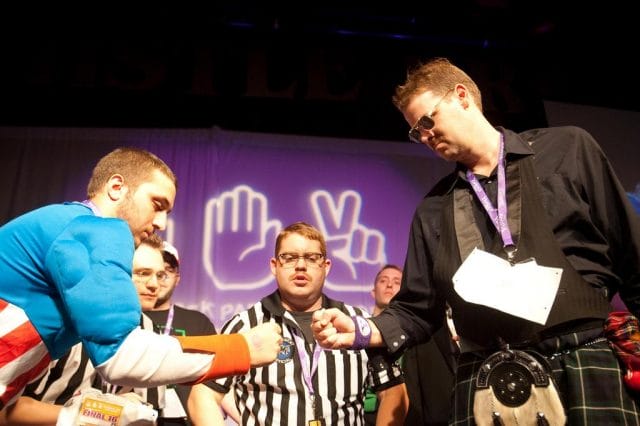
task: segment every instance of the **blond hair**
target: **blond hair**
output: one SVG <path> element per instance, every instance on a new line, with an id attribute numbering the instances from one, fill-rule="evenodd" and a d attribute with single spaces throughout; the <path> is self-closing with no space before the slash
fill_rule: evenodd
<path id="1" fill-rule="evenodd" d="M 481 93 L 478 87 L 471 77 L 459 68 L 451 63 L 447 58 L 434 58 L 426 62 L 420 64 L 408 71 L 404 84 L 397 86 L 392 99 L 394 106 L 402 112 L 406 108 L 413 98 L 427 91 L 431 91 L 436 95 L 444 96 L 450 90 L 454 88 L 456 84 L 463 84 L 469 91 L 477 107 L 482 111 L 482 104 Z"/>

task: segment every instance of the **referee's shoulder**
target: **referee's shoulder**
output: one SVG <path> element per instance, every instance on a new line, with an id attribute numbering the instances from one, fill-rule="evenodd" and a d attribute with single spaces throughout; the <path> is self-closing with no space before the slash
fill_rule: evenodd
<path id="1" fill-rule="evenodd" d="M 225 323 L 221 329 L 221 332 L 226 334 L 235 333 L 255 327 L 255 326 L 263 323 L 268 315 L 265 310 L 264 306 L 260 301 L 245 310 L 236 313 Z"/>

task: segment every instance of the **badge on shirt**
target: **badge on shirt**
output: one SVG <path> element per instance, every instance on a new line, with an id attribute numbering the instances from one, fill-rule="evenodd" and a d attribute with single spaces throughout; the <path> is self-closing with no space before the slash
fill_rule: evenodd
<path id="1" fill-rule="evenodd" d="M 482 305 L 540 324 L 545 325 L 559 287 L 563 269 L 538 265 L 534 258 L 513 265 L 507 261 L 485 251 L 475 248 L 456 272 L 453 277 L 454 289 L 465 301 Z"/>
<path id="2" fill-rule="evenodd" d="M 276 360 L 280 363 L 286 363 L 290 362 L 293 358 L 294 351 L 295 349 L 294 344 L 292 340 L 288 338 L 283 338 Z"/>

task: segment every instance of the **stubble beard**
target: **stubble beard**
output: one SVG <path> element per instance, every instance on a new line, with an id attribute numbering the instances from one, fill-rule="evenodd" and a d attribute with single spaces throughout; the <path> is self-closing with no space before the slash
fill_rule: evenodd
<path id="1" fill-rule="evenodd" d="M 134 229 L 132 224 L 133 220 L 136 216 L 136 210 L 133 201 L 133 199 L 130 192 L 127 192 L 121 204 L 117 207 L 116 214 L 117 217 L 127 222 L 133 237 L 135 246 L 137 248 L 141 242 L 140 240 L 141 236 L 136 234 L 136 230 Z"/>

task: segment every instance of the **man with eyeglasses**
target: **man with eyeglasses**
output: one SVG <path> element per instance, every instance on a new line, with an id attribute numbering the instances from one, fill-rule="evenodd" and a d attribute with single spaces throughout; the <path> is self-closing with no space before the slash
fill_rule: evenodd
<path id="1" fill-rule="evenodd" d="M 627 378 L 602 331 L 608 319 L 611 298 L 618 291 L 632 314 L 640 314 L 640 222 L 607 158 L 592 136 L 582 129 L 572 126 L 531 130 L 520 133 L 492 125 L 483 115 L 480 89 L 468 75 L 445 58 L 435 58 L 410 71 L 405 82 L 397 88 L 393 101 L 410 126 L 409 139 L 423 144 L 445 160 L 455 162 L 455 170 L 436 184 L 416 209 L 412 223 L 401 288 L 386 310 L 368 321 L 372 331 L 368 344 L 397 354 L 429 338 L 444 325 L 446 304 L 451 306 L 460 346 L 450 424 L 465 425 L 483 420 L 490 424 L 565 424 L 597 424 L 637 424 L 640 406 L 632 384 Z M 354 342 L 354 322 L 339 311 L 317 312 L 312 328 L 318 341 L 327 348 L 348 348 Z M 515 372 L 514 350 L 539 354 L 537 362 L 521 362 L 529 368 L 552 371 L 558 396 L 554 396 L 549 382 L 529 386 L 532 373 Z M 521 406 L 532 407 L 528 393 L 545 396 L 553 405 L 516 419 L 512 416 Z M 504 357 L 501 362 L 484 362 L 496 353 Z"/>
<path id="2" fill-rule="evenodd" d="M 132 256 L 139 243 L 157 231 L 165 229 L 168 215 L 173 208 L 177 187 L 177 177 L 162 160 L 150 152 L 136 148 L 118 148 L 101 158 L 95 166 L 87 188 L 87 200 L 48 205 L 19 216 L 0 227 L 0 322 L 3 326 L 0 336 L 0 353 L 5 354 L 0 363 L 0 418 L 13 420 L 18 410 L 12 408 L 27 384 L 41 377 L 47 370 L 50 362 L 61 357 L 76 343 L 82 342 L 96 368 L 111 383 L 127 386 L 153 386 L 170 383 L 192 383 L 248 370 L 250 366 L 272 362 L 280 345 L 279 329 L 268 325 L 250 331 L 245 335 L 174 338 L 139 329 L 140 303 L 130 285 Z"/>
<path id="3" fill-rule="evenodd" d="M 364 425 L 363 407 L 365 387 L 370 384 L 377 391 L 393 392 L 402 385 L 403 379 L 398 365 L 386 363 L 380 355 L 371 357 L 362 349 L 325 351 L 314 341 L 310 327 L 312 312 L 318 309 L 334 307 L 347 315 L 368 315 L 360 309 L 329 298 L 322 293 L 325 279 L 331 268 L 331 260 L 326 258 L 326 244 L 323 236 L 314 226 L 298 221 L 283 229 L 277 236 L 274 256 L 270 261 L 270 267 L 277 284 L 277 290 L 262 299 L 247 310 L 234 316 L 222 328 L 223 333 L 238 332 L 254 325 L 266 322 L 276 322 L 283 329 L 283 342 L 276 362 L 269 366 L 254 368 L 247 374 L 216 381 L 217 402 L 229 391 L 234 393 L 242 425 Z M 404 411 L 396 399 L 381 396 L 381 404 L 378 416 L 378 425 L 403 425 Z"/>
<path id="4" fill-rule="evenodd" d="M 140 401 L 150 404 L 158 412 L 157 425 L 171 424 L 171 414 L 167 411 L 171 402 L 165 386 L 146 388 L 135 388 L 115 386 L 101 379 L 79 342 L 64 356 L 53 363 L 50 369 L 42 379 L 27 386 L 23 395 L 42 402 L 56 405 L 38 405 L 34 410 L 51 413 L 50 422 L 55 423 L 57 419 L 67 418 L 74 419 L 79 414 L 75 412 L 64 413 L 60 416 L 59 411 L 78 409 L 77 405 L 71 405 L 67 401 L 82 391 L 92 387 L 105 392 L 120 394 L 136 393 Z M 159 289 L 169 280 L 169 276 L 165 271 L 162 240 L 157 235 L 152 235 L 140 243 L 134 253 L 131 280 L 136 291 L 143 311 L 148 311 L 154 308 L 158 299 Z M 140 319 L 141 329 L 154 330 L 153 320 L 143 313 Z"/>
<path id="5" fill-rule="evenodd" d="M 199 311 L 185 308 L 176 304 L 172 300 L 175 290 L 181 281 L 180 266 L 180 259 L 177 247 L 164 240 L 162 248 L 162 254 L 164 269 L 164 280 L 158 282 L 155 305 L 143 307 L 144 314 L 153 320 L 155 331 L 160 334 L 186 336 L 195 336 L 216 334 L 215 326 L 205 314 Z M 213 391 L 208 387 L 212 382 L 206 382 L 192 386 L 175 385 L 167 387 L 165 394 L 165 408 L 163 412 L 163 419 L 159 422 L 163 425 L 188 425 L 193 423 L 202 424 L 211 419 L 211 413 L 217 407 L 213 399 Z"/>

